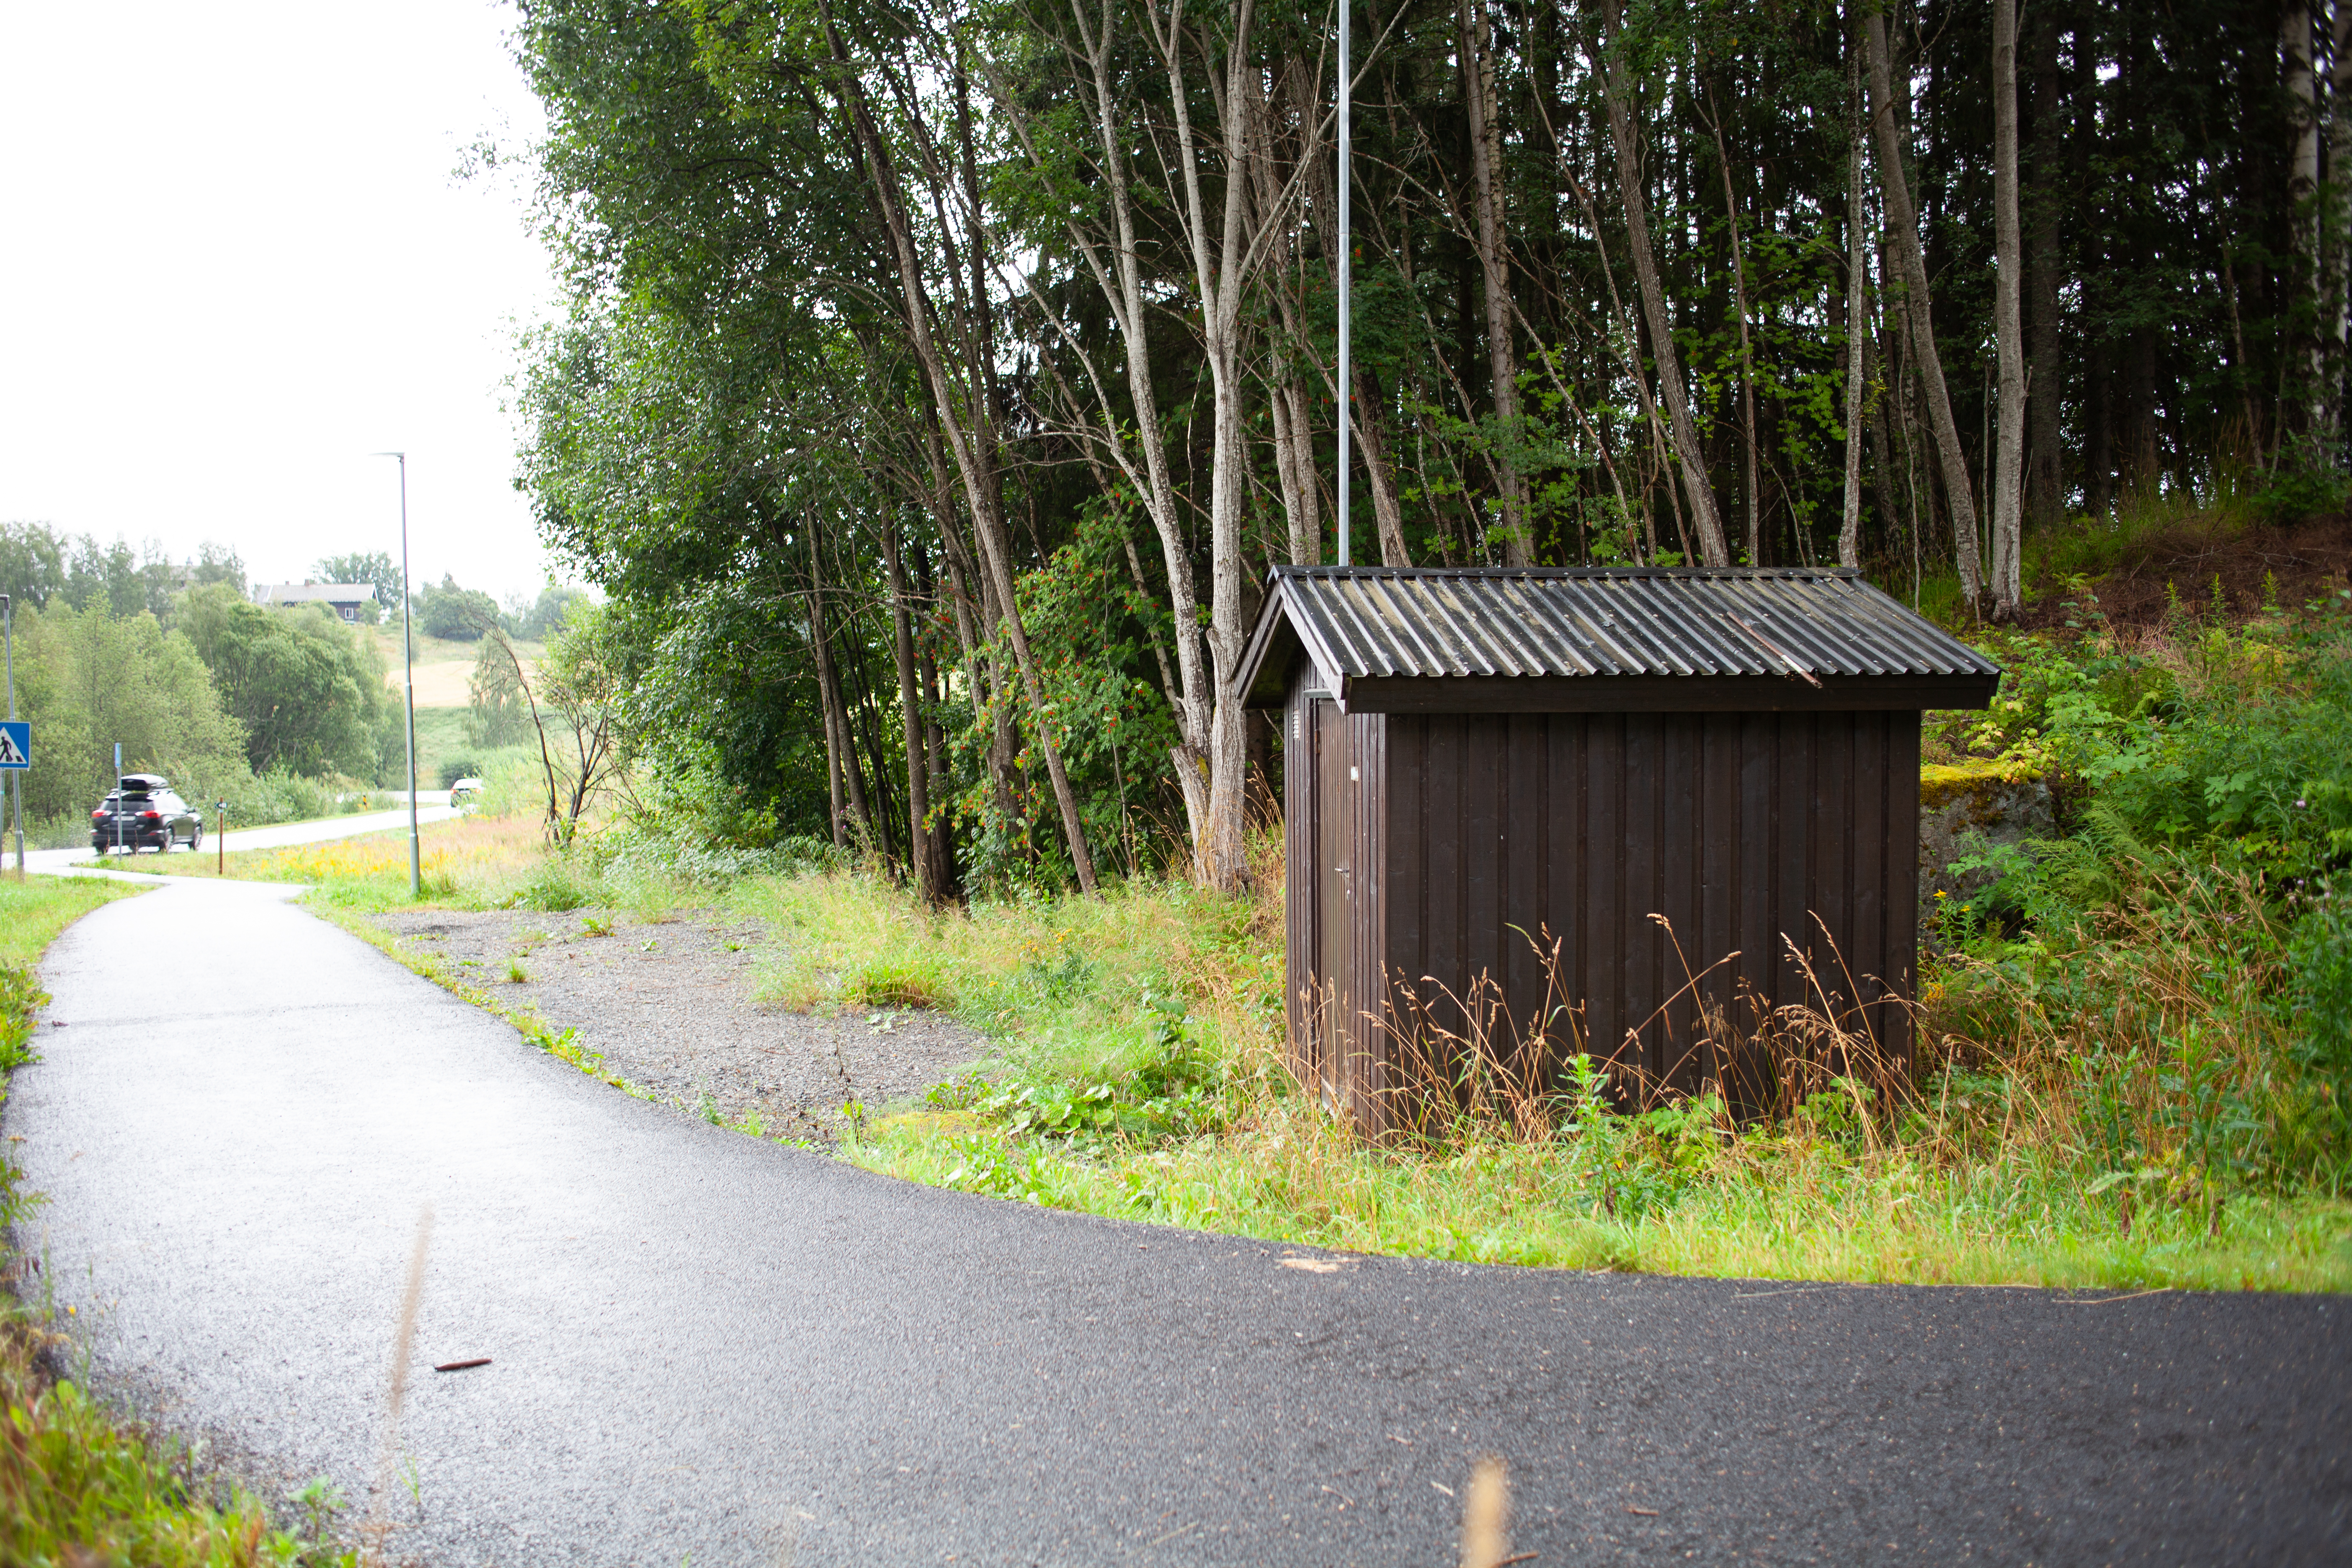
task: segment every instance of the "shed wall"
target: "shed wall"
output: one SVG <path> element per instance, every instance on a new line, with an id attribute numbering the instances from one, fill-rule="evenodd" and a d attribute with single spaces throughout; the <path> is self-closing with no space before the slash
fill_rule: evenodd
<path id="1" fill-rule="evenodd" d="M 1374 745 L 1385 755 L 1384 823 L 1349 823 L 1350 835 L 1374 830 L 1383 844 L 1374 900 L 1355 893 L 1354 918 L 1381 923 L 1326 955 L 1351 1018 L 1381 1005 L 1381 973 L 1413 981 L 1444 1027 L 1460 1028 L 1462 1017 L 1424 977 L 1464 997 L 1482 973 L 1496 977 L 1511 1018 L 1523 1029 L 1540 1016 L 1547 990 L 1542 948 L 1557 947 L 1565 996 L 1581 1004 L 1585 1047 L 1684 1089 L 1753 1065 L 1699 1059 L 1701 1004 L 1732 1010 L 1742 1024 L 1754 1006 L 1819 1001 L 1780 939 L 1784 931 L 1810 956 L 1836 1008 L 1862 1007 L 1885 1049 L 1909 1051 L 1909 1015 L 1886 997 L 1910 995 L 1915 958 L 1917 721 L 1916 712 L 1757 712 L 1357 716 L 1356 766 Z M 1386 1051 L 1365 1019 L 1360 1048 L 1377 1073 Z M 1318 746 L 1318 768 L 1331 768 L 1332 751 Z"/>

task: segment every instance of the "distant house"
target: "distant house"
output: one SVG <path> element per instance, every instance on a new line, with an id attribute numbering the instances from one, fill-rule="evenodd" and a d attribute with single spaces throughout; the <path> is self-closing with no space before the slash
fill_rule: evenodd
<path id="1" fill-rule="evenodd" d="M 374 600 L 377 592 L 372 584 L 262 584 L 254 591 L 257 601 L 264 605 L 281 606 L 320 602 L 330 606 L 347 623 L 357 623 L 363 605 Z"/>

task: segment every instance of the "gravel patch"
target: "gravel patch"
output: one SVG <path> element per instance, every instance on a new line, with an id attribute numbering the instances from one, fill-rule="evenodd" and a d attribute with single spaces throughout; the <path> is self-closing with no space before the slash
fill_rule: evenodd
<path id="1" fill-rule="evenodd" d="M 856 1100 L 871 1110 L 919 1094 L 982 1058 L 989 1044 L 982 1034 L 942 1015 L 917 1010 L 823 1016 L 753 1000 L 751 968 L 762 927 L 701 910 L 651 924 L 614 918 L 609 935 L 592 935 L 581 912 L 415 910 L 376 915 L 373 921 L 412 952 L 431 952 L 517 1011 L 535 1007 L 554 1027 L 573 1029 L 580 1046 L 604 1058 L 604 1068 L 658 1100 L 733 1120 L 756 1110 L 772 1132 L 833 1141 L 845 1101 Z M 509 980 L 509 960 L 519 960 L 526 979 Z"/>

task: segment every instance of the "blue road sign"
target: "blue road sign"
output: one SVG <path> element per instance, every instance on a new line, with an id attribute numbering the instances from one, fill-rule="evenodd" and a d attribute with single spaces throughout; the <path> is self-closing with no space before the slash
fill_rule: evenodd
<path id="1" fill-rule="evenodd" d="M 0 721 L 0 771 L 29 769 L 31 752 L 29 721 Z"/>

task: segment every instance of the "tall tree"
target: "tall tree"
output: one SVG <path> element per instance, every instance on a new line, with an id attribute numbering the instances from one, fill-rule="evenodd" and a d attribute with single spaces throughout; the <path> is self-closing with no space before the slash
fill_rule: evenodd
<path id="1" fill-rule="evenodd" d="M 1660 271 L 1652 243 L 1641 160 L 1631 110 L 1623 33 L 1616 0 L 1607 0 L 1603 14 L 1603 32 L 1594 68 L 1601 79 L 1628 237 L 1662 397 L 1667 410 L 1679 473 L 1705 565 L 1719 569 L 1733 564 L 1704 452 L 1692 417 Z"/>
<path id="2" fill-rule="evenodd" d="M 1953 530 L 1955 555 L 1963 596 L 1971 608 L 1981 605 L 1983 593 L 1976 512 L 1967 458 L 1952 412 L 1934 331 L 1929 280 L 1921 245 L 1918 215 L 1910 194 L 1902 130 L 1896 117 L 1884 14 L 1874 7 L 1864 14 L 1864 30 L 1879 174 L 1891 247 L 1903 272 L 1903 303 L 1907 313 L 1913 357 L 1926 396 Z"/>
<path id="3" fill-rule="evenodd" d="M 1845 321 L 1847 342 L 1845 403 L 1844 483 L 1838 548 L 1839 564 L 1848 568 L 1859 568 L 1862 518 L 1863 416 L 1865 387 L 1865 344 L 1867 340 L 1866 235 L 1867 221 L 1859 41 L 1850 16 L 1846 28 L 1848 43 L 1847 278 Z"/>
<path id="4" fill-rule="evenodd" d="M 1991 526 L 1991 585 L 1995 619 L 2014 620 L 2021 611 L 2021 511 L 2027 384 L 2022 337 L 2021 294 L 2023 263 L 2019 197 L 2017 73 L 2017 0 L 1994 0 L 1993 76 L 1994 116 L 1994 200 L 1997 256 L 1995 331 L 2000 376 Z"/>

